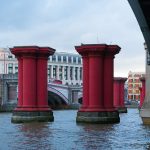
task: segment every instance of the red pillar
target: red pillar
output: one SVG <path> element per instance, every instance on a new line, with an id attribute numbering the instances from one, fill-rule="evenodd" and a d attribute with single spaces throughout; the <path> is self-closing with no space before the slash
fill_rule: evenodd
<path id="1" fill-rule="evenodd" d="M 114 73 L 113 75 L 114 71 L 114 58 L 115 54 L 119 53 L 118 47 L 116 46 L 110 45 L 106 50 L 105 54 L 104 65 L 104 104 L 105 108 L 106 108 L 110 111 L 114 111 L 115 107 L 114 109 L 113 102 L 113 84 L 114 78 L 113 80 Z"/>
<path id="2" fill-rule="evenodd" d="M 88 107 L 83 107 L 78 111 L 76 120 L 78 121 L 76 122 L 81 122 L 102 123 L 112 123 L 119 122 L 119 117 L 118 113 L 113 106 L 113 59 L 115 54 L 119 53 L 120 47 L 119 47 L 115 45 L 95 44 L 85 44 L 87 45 L 76 46 L 75 48 L 79 54 L 83 55 L 82 56 L 86 55 L 88 57 L 87 61 L 83 56 L 83 85 L 87 87 L 83 87 L 83 105 L 87 104 L 87 99 L 88 101 Z M 86 63 L 88 65 L 85 65 L 85 61 Z M 84 67 L 89 66 L 86 68 Z M 87 62 L 88 59 L 88 64 Z"/>
<path id="3" fill-rule="evenodd" d="M 127 78 L 121 78 L 120 83 L 120 109 L 119 107 L 121 113 L 122 112 L 127 112 L 127 108 L 125 107 L 124 100 L 124 88 L 125 80 L 126 82 Z"/>
<path id="4" fill-rule="evenodd" d="M 44 51 L 48 49 L 46 48 L 40 48 L 40 50 L 38 54 L 39 56 L 38 55 L 37 66 L 37 104 L 40 110 L 41 109 L 46 109 L 50 108 L 48 106 L 48 98 L 47 83 L 48 82 L 47 79 L 47 65 L 48 57 L 49 56 L 45 55 Z"/>
<path id="5" fill-rule="evenodd" d="M 83 54 L 82 58 L 83 62 L 83 68 L 85 68 L 83 71 L 83 95 L 82 106 L 79 111 L 86 111 L 84 110 L 88 107 L 89 103 L 89 59 L 88 54 Z"/>
<path id="6" fill-rule="evenodd" d="M 102 111 L 104 108 L 103 104 L 104 99 L 103 94 L 103 50 L 96 53 L 97 52 L 93 53 L 90 53 L 89 56 L 89 97 L 90 101 L 89 102 L 89 106 L 87 111 L 95 111 L 93 112 Z"/>
<path id="7" fill-rule="evenodd" d="M 51 110 L 48 105 L 48 99 L 47 94 L 48 96 L 47 87 L 47 58 L 54 53 L 55 50 L 51 48 L 47 47 L 29 46 L 25 46 L 23 47 L 15 47 L 11 49 L 11 52 L 17 57 L 19 62 L 18 68 L 19 88 L 18 86 L 19 93 L 18 94 L 19 98 L 18 103 L 18 107 L 14 110 L 12 118 L 12 122 L 17 123 L 23 122 L 38 121 L 52 121 L 54 120 L 52 111 Z"/>
<path id="8" fill-rule="evenodd" d="M 18 58 L 18 105 L 16 106 L 21 107 L 22 107 L 23 103 L 23 60 L 21 56 L 18 56 L 17 60 Z"/>
<path id="9" fill-rule="evenodd" d="M 143 99 L 142 91 L 142 87 L 139 87 L 140 93 L 140 101 L 139 108 L 141 108 L 142 107 Z"/>
<path id="10" fill-rule="evenodd" d="M 143 77 L 141 78 L 140 79 L 142 83 L 142 87 L 140 89 L 140 103 L 139 107 L 141 108 L 143 104 L 145 97 L 145 78 Z"/>
<path id="11" fill-rule="evenodd" d="M 116 107 L 120 113 L 126 113 L 127 111 L 127 109 L 124 104 L 124 84 L 127 78 L 115 77 L 114 80 L 114 107 Z"/>
<path id="12" fill-rule="evenodd" d="M 23 106 L 21 106 L 25 108 L 25 110 L 31 111 L 35 108 L 36 110 L 36 57 L 34 56 L 27 55 L 29 56 L 25 56 L 21 57 L 23 58 Z"/>
<path id="13" fill-rule="evenodd" d="M 113 95 L 114 101 L 113 99 L 114 103 L 114 107 L 117 108 L 119 107 L 119 103 L 120 99 L 119 100 L 120 96 L 120 79 L 122 78 L 116 77 L 114 79 L 114 97 Z"/>

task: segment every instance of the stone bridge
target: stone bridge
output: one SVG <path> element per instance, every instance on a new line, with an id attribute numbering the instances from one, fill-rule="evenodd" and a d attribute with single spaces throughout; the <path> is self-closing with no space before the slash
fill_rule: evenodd
<path id="1" fill-rule="evenodd" d="M 82 93 L 82 87 L 80 86 L 76 86 L 70 85 L 72 86 L 66 85 L 65 85 L 54 83 L 48 83 L 48 100 L 50 105 L 69 105 L 74 103 L 76 104 L 78 103 L 78 99 L 81 97 Z M 11 110 L 15 107 L 17 103 L 18 87 L 18 75 L 16 74 L 5 74 L 0 75 L 0 104 L 4 110 Z"/>
<path id="2" fill-rule="evenodd" d="M 50 103 L 51 101 L 51 104 L 75 104 L 73 103 L 77 104 L 81 94 L 82 94 L 82 87 L 78 85 L 78 86 L 69 85 L 65 85 L 53 83 L 49 83 L 48 86 L 48 99 Z"/>

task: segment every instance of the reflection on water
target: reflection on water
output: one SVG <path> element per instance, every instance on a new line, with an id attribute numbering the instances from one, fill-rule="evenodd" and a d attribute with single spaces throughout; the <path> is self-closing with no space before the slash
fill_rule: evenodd
<path id="1" fill-rule="evenodd" d="M 97 125 L 85 124 L 76 124 L 75 120 L 76 116 L 76 111 L 69 110 L 67 111 L 54 111 L 55 121 L 50 123 L 41 123 L 13 124 L 10 122 L 11 114 L 9 113 L 0 113 L 0 125 L 1 123 L 0 134 L 1 139 L 0 142 L 0 150 L 24 150 L 22 149 L 29 150 L 120 150 L 125 149 L 130 150 L 143 150 L 141 149 L 150 150 L 150 126 L 143 126 L 137 109 L 129 109 L 127 114 L 120 114 L 121 122 L 118 124 L 111 124 L 104 125 L 95 124 Z"/>

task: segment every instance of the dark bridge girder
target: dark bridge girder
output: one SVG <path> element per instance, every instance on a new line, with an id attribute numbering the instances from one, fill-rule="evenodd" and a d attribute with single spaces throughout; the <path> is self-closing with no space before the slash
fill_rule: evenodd
<path id="1" fill-rule="evenodd" d="M 150 6 L 150 0 L 128 0 L 129 3 L 136 17 L 142 32 L 146 42 L 149 52 L 150 52 L 150 10 L 149 12 Z"/>

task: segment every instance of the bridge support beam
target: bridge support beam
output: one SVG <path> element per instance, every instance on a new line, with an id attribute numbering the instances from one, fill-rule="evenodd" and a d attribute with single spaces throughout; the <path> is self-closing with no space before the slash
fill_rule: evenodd
<path id="1" fill-rule="evenodd" d="M 17 57 L 19 65 L 18 72 L 19 76 L 18 77 L 19 83 L 18 92 L 19 90 L 18 97 L 18 103 L 17 108 L 13 111 L 12 120 L 13 123 L 34 122 L 32 121 L 52 121 L 54 120 L 53 113 L 49 106 L 48 107 L 47 82 L 47 60 L 50 54 L 51 56 L 55 51 L 54 49 L 47 47 L 28 46 L 24 46 L 22 47 L 17 47 L 11 48 L 11 52 Z"/>
<path id="2" fill-rule="evenodd" d="M 113 68 L 114 64 L 113 61 L 115 54 L 119 53 L 120 49 L 121 48 L 116 45 L 94 44 L 85 44 L 87 45 L 75 46 L 75 48 L 78 53 L 82 55 L 83 61 L 83 103 L 82 107 L 78 111 L 76 120 L 77 122 L 94 123 L 116 123 L 120 121 L 119 114 L 117 110 L 113 107 Z"/>
<path id="3" fill-rule="evenodd" d="M 114 107 L 118 109 L 119 113 L 127 113 L 127 109 L 124 104 L 124 84 L 127 79 L 128 78 L 124 78 L 116 77 L 114 79 Z"/>

